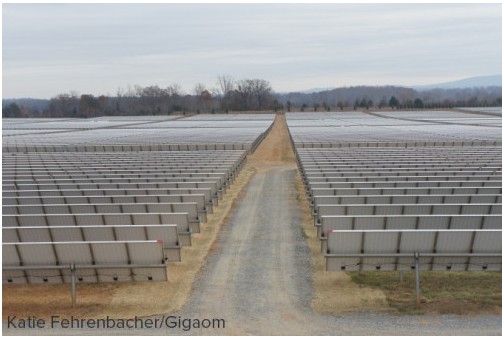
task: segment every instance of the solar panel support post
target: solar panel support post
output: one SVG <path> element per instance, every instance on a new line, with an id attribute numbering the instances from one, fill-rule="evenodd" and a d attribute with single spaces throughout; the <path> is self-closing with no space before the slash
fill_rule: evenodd
<path id="1" fill-rule="evenodd" d="M 419 256 L 418 252 L 415 252 L 414 256 L 415 262 L 415 278 L 416 298 L 416 306 L 419 307 L 420 305 L 420 286 L 419 267 Z"/>
<path id="2" fill-rule="evenodd" d="M 72 307 L 75 307 L 76 305 L 76 269 L 75 264 L 72 263 L 70 266 L 71 276 L 71 291 Z"/>

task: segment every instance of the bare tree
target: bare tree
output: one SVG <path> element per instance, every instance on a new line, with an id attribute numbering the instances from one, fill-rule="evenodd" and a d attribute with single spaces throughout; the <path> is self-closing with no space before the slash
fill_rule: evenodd
<path id="1" fill-rule="evenodd" d="M 60 94 L 50 99 L 49 104 L 44 114 L 48 117 L 78 117 L 79 98 L 78 93 L 73 91 L 68 94 L 66 93 Z"/>
<path id="2" fill-rule="evenodd" d="M 88 94 L 84 94 L 80 96 L 80 97 L 78 109 L 79 113 L 79 117 L 89 118 L 94 117 L 100 115 L 100 108 L 98 99 L 97 99 L 92 95 Z"/>
<path id="3" fill-rule="evenodd" d="M 140 96 L 144 106 L 147 108 L 145 112 L 150 113 L 154 115 L 161 114 L 162 110 L 161 108 L 163 101 L 167 99 L 168 93 L 166 89 L 162 89 L 157 85 L 147 87 L 143 88 L 140 92 L 141 92 Z"/>
<path id="4" fill-rule="evenodd" d="M 183 93 L 181 85 L 177 83 L 172 83 L 174 84 L 169 85 L 166 89 L 169 96 L 169 105 L 168 112 L 171 113 L 176 111 L 180 111 L 185 109 L 183 106 L 182 97 Z"/>
<path id="5" fill-rule="evenodd" d="M 193 91 L 193 92 L 195 100 L 195 111 L 198 113 L 200 113 L 203 108 L 204 103 L 202 98 L 202 94 L 207 91 L 205 87 L 202 83 L 198 83 L 194 86 Z"/>
<path id="6" fill-rule="evenodd" d="M 22 109 L 14 102 L 2 108 L 2 117 L 5 118 L 13 118 L 28 117 L 28 115 L 24 113 Z"/>
<path id="7" fill-rule="evenodd" d="M 261 79 L 247 79 L 237 82 L 237 90 L 241 95 L 242 103 L 244 103 L 244 110 L 259 110 L 268 109 L 272 108 L 274 98 L 272 94 L 272 88 L 269 82 L 265 80 Z"/>
<path id="8" fill-rule="evenodd" d="M 235 89 L 235 82 L 233 78 L 231 76 L 227 75 L 222 75 L 224 76 L 218 76 L 218 83 L 220 87 L 221 93 L 224 96 L 228 94 L 231 91 Z"/>
<path id="9" fill-rule="evenodd" d="M 235 81 L 231 76 L 227 75 L 218 76 L 218 83 L 219 88 L 217 97 L 219 98 L 220 106 L 220 110 L 228 112 L 228 110 L 232 108 L 233 104 L 235 87 L 236 86 Z"/>
<path id="10" fill-rule="evenodd" d="M 194 86 L 193 93 L 196 97 L 200 96 L 202 92 L 206 90 L 206 88 L 203 83 L 198 83 Z"/>
<path id="11" fill-rule="evenodd" d="M 179 96 L 183 95 L 182 89 L 180 84 L 176 83 L 174 83 L 167 87 L 167 91 L 170 96 Z"/>

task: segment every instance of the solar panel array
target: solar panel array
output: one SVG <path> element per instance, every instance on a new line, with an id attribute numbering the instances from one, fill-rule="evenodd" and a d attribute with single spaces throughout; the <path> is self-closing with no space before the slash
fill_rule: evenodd
<path id="1" fill-rule="evenodd" d="M 3 242 L 3 283 L 57 283 L 68 282 L 72 279 L 71 268 L 75 268 L 78 282 L 105 282 L 160 281 L 167 279 L 166 263 L 181 261 L 183 247 L 192 245 L 192 236 L 201 232 L 201 225 L 223 197 L 245 163 L 247 156 L 265 136 L 274 121 L 274 115 L 221 116 L 199 115 L 192 118 L 183 118 L 171 116 L 98 118 L 85 120 L 73 119 L 4 119 L 2 167 L 3 207 L 2 224 Z"/>
<path id="2" fill-rule="evenodd" d="M 467 112 L 437 111 L 383 111 L 375 113 L 368 113 L 352 111 L 348 112 L 296 113 L 287 113 L 288 124 L 291 136 L 296 148 L 368 147 L 395 147 L 422 146 L 495 145 L 502 145 L 502 120 L 496 116 L 484 115 L 478 115 Z"/>
<path id="3" fill-rule="evenodd" d="M 275 118 L 273 114 L 249 114 L 242 117 L 235 115 L 224 115 L 225 119 L 217 115 L 200 115 L 184 118 L 180 116 L 142 116 L 137 118 L 129 117 L 103 117 L 92 119 L 43 119 L 27 120 L 23 123 L 13 119 L 3 119 L 3 152 L 43 152 L 80 151 L 84 152 L 107 151 L 175 151 L 202 150 L 253 150 L 265 135 L 268 128 Z"/>
<path id="4" fill-rule="evenodd" d="M 502 270 L 502 122 L 502 118 L 491 115 L 481 115 L 449 111 L 385 111 L 372 114 L 352 111 L 337 113 L 287 113 L 288 125 L 309 200 L 319 240 L 330 271 L 391 270 L 409 270 L 415 268 L 415 257 L 420 256 L 420 270 Z"/>
<path id="5" fill-rule="evenodd" d="M 459 110 L 466 111 L 472 113 L 484 115 L 502 116 L 502 107 L 479 107 L 475 108 L 462 108 Z"/>

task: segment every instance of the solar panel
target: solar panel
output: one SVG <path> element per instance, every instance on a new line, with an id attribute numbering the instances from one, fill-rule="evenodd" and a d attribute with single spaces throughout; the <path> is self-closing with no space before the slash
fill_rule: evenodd
<path id="1" fill-rule="evenodd" d="M 502 242 L 499 236 L 493 235 L 491 231 L 485 230 L 487 231 L 479 231 L 475 233 L 474 238 L 472 244 L 472 251 L 479 253 L 502 252 Z M 469 263 L 469 271 L 475 271 L 490 270 L 501 271 L 502 269 L 500 265 L 500 259 L 493 257 L 471 257 Z"/>
<path id="2" fill-rule="evenodd" d="M 79 282 L 163 281 L 167 281 L 167 271 L 165 267 L 163 247 L 156 241 L 103 241 L 99 242 L 40 242 L 18 243 L 3 243 L 3 283 L 61 283 L 70 281 L 70 264 L 75 264 Z"/>
<path id="3" fill-rule="evenodd" d="M 79 214 L 71 215 L 61 214 L 39 215 L 3 215 L 3 224 L 5 227 L 10 226 L 20 226 L 24 227 L 39 226 L 74 226 L 103 225 L 137 225 L 160 224 L 176 224 L 180 235 L 184 236 L 181 240 L 183 245 L 191 245 L 191 232 L 187 213 L 133 213 L 129 214 L 117 213 L 107 213 L 105 214 Z"/>
<path id="4" fill-rule="evenodd" d="M 396 215 L 377 215 L 371 216 L 360 215 L 356 216 L 325 216 L 321 217 L 321 224 L 318 228 L 318 236 L 321 240 L 321 250 L 326 253 L 327 245 L 326 238 L 328 233 L 333 230 L 337 231 L 342 230 L 382 230 L 386 229 L 390 230 L 403 229 L 418 229 L 422 230 L 429 229 L 480 229 L 483 223 L 483 229 L 490 229 L 489 227 L 497 229 L 501 229 L 502 219 L 502 215 L 408 215 L 404 216 Z M 484 227 L 485 222 L 491 225 L 488 227 Z"/>
<path id="5" fill-rule="evenodd" d="M 23 266 L 54 266 L 58 265 L 58 259 L 56 252 L 52 243 L 39 243 L 35 244 L 27 243 L 14 243 L 18 251 L 20 260 Z M 33 269 L 35 270 L 26 270 L 27 278 L 28 283 L 61 283 L 62 279 L 60 274 L 57 269 L 41 270 Z"/>
<path id="6" fill-rule="evenodd" d="M 8 245 L 2 244 L 2 266 L 21 266 L 21 260 L 18 252 L 15 245 Z M 3 283 L 7 283 L 20 284 L 26 283 L 27 275 L 25 271 L 21 270 L 14 270 L 2 269 L 2 277 Z"/>
<path id="7" fill-rule="evenodd" d="M 345 254 L 360 254 L 362 247 L 362 231 L 343 231 L 344 235 L 329 235 L 329 246 L 327 250 L 327 254 L 332 254 L 336 252 L 342 252 Z M 326 261 L 326 267 L 328 271 L 356 271 L 360 270 L 360 257 L 348 257 L 344 259 L 340 259 L 328 258 Z"/>
<path id="8" fill-rule="evenodd" d="M 94 263 L 94 253 L 90 245 L 86 244 L 76 244 L 73 242 L 68 243 L 62 243 L 54 245 L 55 250 L 59 259 L 59 264 L 66 265 L 76 264 L 77 265 L 90 265 Z M 99 281 L 96 275 L 96 270 L 90 269 L 83 269 L 77 268 L 77 277 L 80 283 L 94 283 Z M 63 279 L 63 283 L 71 283 L 71 271 L 67 268 L 59 271 L 61 274 Z"/>
<path id="9" fill-rule="evenodd" d="M 333 231 L 328 235 L 326 256 L 327 270 L 332 271 L 371 270 L 411 270 L 415 265 L 414 254 L 419 255 L 421 270 L 502 270 L 502 230 L 348 230 Z"/>
<path id="10" fill-rule="evenodd" d="M 438 232 L 435 250 L 437 254 L 446 253 L 469 254 L 474 232 L 472 231 L 463 231 L 452 230 L 445 232 Z M 432 270 L 454 270 L 461 271 L 467 269 L 468 257 L 464 256 L 462 257 L 435 257 L 433 263 Z"/>
<path id="11" fill-rule="evenodd" d="M 399 238 L 399 232 L 394 231 L 390 232 L 385 232 L 376 232 L 371 235 L 364 235 L 364 254 L 391 254 L 395 252 L 395 248 Z M 376 259 L 370 257 L 368 258 L 362 258 L 362 270 L 371 270 L 390 271 L 395 270 L 396 261 L 395 257 L 380 257 Z"/>
<path id="12" fill-rule="evenodd" d="M 130 226 L 126 225 L 116 226 L 67 226 L 45 227 L 4 227 L 2 230 L 3 238 L 3 242 L 64 242 L 87 241 L 124 241 L 147 240 L 162 240 L 166 255 L 169 261 L 180 261 L 181 259 L 179 240 L 176 225 L 163 224 L 161 225 L 140 225 Z"/>

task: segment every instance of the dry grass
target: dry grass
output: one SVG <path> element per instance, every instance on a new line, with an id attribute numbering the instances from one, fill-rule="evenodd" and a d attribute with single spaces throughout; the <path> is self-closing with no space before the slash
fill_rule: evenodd
<path id="1" fill-rule="evenodd" d="M 295 157 L 289 137 L 288 129 L 286 123 L 285 115 L 277 115 L 273 126 L 267 137 L 262 142 L 258 148 L 248 159 L 248 163 L 255 168 L 260 168 L 272 165 L 294 164 L 296 162 Z"/>
<path id="2" fill-rule="evenodd" d="M 415 272 L 404 272 L 404 280 L 399 282 L 399 272 L 379 272 L 367 273 L 350 273 L 353 281 L 366 288 L 380 289 L 385 292 L 389 305 L 404 314 L 460 314 L 464 315 L 479 314 L 502 314 L 502 273 L 498 272 L 420 272 L 420 278 L 421 303 L 420 308 L 416 308 L 415 281 Z"/>

